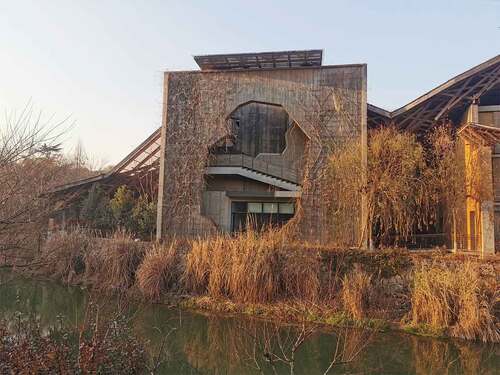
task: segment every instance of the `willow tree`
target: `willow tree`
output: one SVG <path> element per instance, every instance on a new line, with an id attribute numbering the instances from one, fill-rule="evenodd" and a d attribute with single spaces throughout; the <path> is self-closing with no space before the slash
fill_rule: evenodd
<path id="1" fill-rule="evenodd" d="M 345 245 L 344 233 L 349 230 L 344 224 L 344 219 L 358 208 L 360 192 L 365 194 L 367 206 L 367 224 L 364 230 L 369 239 L 370 247 L 373 247 L 374 237 L 382 243 L 387 243 L 393 234 L 406 239 L 415 229 L 426 225 L 427 211 L 431 205 L 426 191 L 425 172 L 427 167 L 422 146 L 413 134 L 402 132 L 391 126 L 370 131 L 368 139 L 368 165 L 366 184 L 361 177 L 363 172 L 359 163 L 359 142 L 349 142 L 338 148 L 330 158 L 329 169 L 329 197 L 328 201 L 334 234 L 340 244 Z"/>

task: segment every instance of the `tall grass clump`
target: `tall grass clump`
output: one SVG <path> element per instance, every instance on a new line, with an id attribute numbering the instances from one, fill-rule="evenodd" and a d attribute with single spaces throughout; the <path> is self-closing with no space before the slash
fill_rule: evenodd
<path id="1" fill-rule="evenodd" d="M 277 230 L 269 230 L 260 234 L 252 230 L 248 230 L 235 238 L 230 243 L 231 263 L 230 267 L 229 286 L 230 297 L 239 302 L 266 303 L 280 298 L 280 281 L 282 274 L 283 248 L 284 236 Z"/>
<path id="2" fill-rule="evenodd" d="M 133 285 L 135 281 L 135 274 L 144 257 L 145 251 L 145 247 L 143 243 L 136 241 L 126 232 L 119 231 L 114 233 L 112 237 L 108 239 L 102 239 L 99 248 L 92 252 L 91 259 L 86 260 L 95 267 L 95 271 L 101 287 L 111 289 L 126 289 Z"/>
<path id="3" fill-rule="evenodd" d="M 498 320 L 494 312 L 495 303 L 499 303 L 499 289 L 496 280 L 482 279 L 477 265 L 469 261 L 452 266 L 448 265 L 436 265 L 426 266 L 422 265 L 415 271 L 412 295 L 412 324 L 416 325 L 425 324 L 436 330 L 448 330 L 449 334 L 453 336 L 468 339 L 481 340 L 485 342 L 500 342 L 500 330 L 498 326 Z"/>
<path id="4" fill-rule="evenodd" d="M 174 240 L 166 244 L 155 244 L 146 251 L 144 258 L 137 271 L 136 276 L 138 287 L 145 296 L 151 299 L 156 300 L 160 297 L 161 293 L 172 290 L 179 286 L 178 282 L 182 272 L 183 262 L 180 244 L 178 241 Z"/>
<path id="5" fill-rule="evenodd" d="M 239 302 L 270 302 L 277 297 L 280 284 L 280 237 L 277 231 L 258 233 L 249 229 L 233 237 L 221 235 L 206 239 L 193 241 L 189 252 L 186 257 L 186 268 L 184 274 L 184 281 L 188 290 L 201 294 L 207 294 L 215 298 L 227 297 Z"/>
<path id="6" fill-rule="evenodd" d="M 251 303 L 265 303 L 287 298 L 313 301 L 318 298 L 320 286 L 319 274 L 320 264 L 319 258 L 316 253 L 297 250 L 287 251 L 289 242 L 285 231 L 271 228 L 261 233 L 247 227 L 247 230 L 232 237 L 221 235 L 206 239 L 200 239 L 192 242 L 191 248 L 186 257 L 186 266 L 183 278 L 187 290 L 199 294 L 206 294 L 215 298 L 230 298 L 236 302 Z"/>
<path id="7" fill-rule="evenodd" d="M 214 245 L 215 240 L 197 239 L 190 244 L 190 250 L 186 256 L 186 264 L 183 276 L 184 284 L 189 291 L 198 294 L 205 294 L 207 291 L 211 265 L 211 257 L 213 253 Z M 221 237 L 216 237 L 216 239 L 222 241 Z"/>
<path id="8" fill-rule="evenodd" d="M 216 236 L 211 242 L 210 269 L 207 286 L 208 294 L 217 298 L 230 295 L 229 289 L 231 266 L 233 260 L 233 248 L 231 247 L 234 242 L 235 241 L 225 236 Z"/>
<path id="9" fill-rule="evenodd" d="M 45 243 L 40 254 L 41 272 L 55 278 L 67 280 L 75 275 L 79 275 L 84 273 L 85 269 L 84 255 L 95 243 L 94 238 L 87 232 L 79 228 L 66 232 L 58 232 L 51 235 Z"/>
<path id="10" fill-rule="evenodd" d="M 366 317 L 366 313 L 369 305 L 369 298 L 371 287 L 371 276 L 363 270 L 357 264 L 352 271 L 344 276 L 342 282 L 342 288 L 341 293 L 344 310 L 354 318 L 360 320 Z"/>

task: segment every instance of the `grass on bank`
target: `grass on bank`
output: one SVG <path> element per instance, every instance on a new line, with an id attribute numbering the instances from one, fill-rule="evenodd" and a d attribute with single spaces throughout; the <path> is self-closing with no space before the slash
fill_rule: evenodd
<path id="1" fill-rule="evenodd" d="M 182 274 L 183 264 L 184 260 L 180 248 L 180 243 L 175 240 L 168 244 L 155 244 L 147 249 L 143 260 L 136 272 L 137 284 L 143 295 L 152 300 L 158 300 L 162 293 L 180 288 L 179 281 Z"/>
<path id="2" fill-rule="evenodd" d="M 229 298 L 237 302 L 250 303 L 268 303 L 287 298 L 313 302 L 317 300 L 320 291 L 319 268 L 318 252 L 312 251 L 308 253 L 288 250 L 285 235 L 281 232 L 274 229 L 261 234 L 251 231 L 240 234 L 234 237 L 226 236 L 219 236 L 209 239 L 201 239 L 192 242 L 191 248 L 186 257 L 186 264 L 183 279 L 188 292 L 198 294 L 205 294 L 215 298 Z"/>
<path id="3" fill-rule="evenodd" d="M 487 280 L 481 278 L 477 264 L 467 261 L 453 266 L 435 265 L 421 265 L 414 272 L 414 284 L 412 294 L 412 307 L 411 314 L 413 327 L 424 327 L 422 332 L 433 332 L 437 334 L 447 329 L 451 336 L 472 340 L 480 340 L 486 342 L 500 342 L 500 331 L 497 318 L 494 311 L 495 307 L 500 301 L 500 290 L 496 280 Z"/>
<path id="4" fill-rule="evenodd" d="M 297 320 L 298 314 L 314 322 L 339 325 L 348 320 L 353 324 L 387 318 L 386 311 L 401 311 L 400 319 L 406 312 L 410 322 L 406 329 L 416 333 L 441 336 L 446 334 L 467 339 L 500 342 L 500 333 L 495 309 L 499 302 L 499 289 L 495 277 L 482 278 L 476 263 L 442 257 L 416 259 L 403 252 L 383 252 L 372 254 L 359 251 L 317 248 L 289 242 L 284 232 L 272 230 L 264 233 L 250 231 L 234 236 L 219 236 L 191 241 L 170 241 L 161 245 L 135 241 L 124 233 L 119 233 L 109 239 L 87 238 L 82 232 L 59 234 L 48 241 L 42 256 L 50 260 L 51 266 L 42 271 L 63 280 L 68 280 L 70 274 L 78 274 L 82 280 L 97 287 L 114 290 L 125 290 L 136 287 L 146 299 L 157 301 L 170 292 L 177 296 L 192 296 L 196 301 L 197 308 L 232 310 L 255 315 L 273 315 L 286 320 Z M 264 306 L 289 306 L 288 309 L 270 309 Z M 393 289 L 394 278 L 399 290 Z"/>

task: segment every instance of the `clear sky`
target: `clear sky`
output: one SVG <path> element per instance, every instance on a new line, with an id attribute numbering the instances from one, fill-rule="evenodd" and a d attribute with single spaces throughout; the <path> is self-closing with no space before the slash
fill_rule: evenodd
<path id="1" fill-rule="evenodd" d="M 112 1 L 0 0 L 0 110 L 10 112 L 22 109 L 29 100 L 48 117 L 53 115 L 59 119 L 70 116 L 75 125 L 66 138 L 66 148 L 73 147 L 80 138 L 87 152 L 115 164 L 161 124 L 162 72 L 166 70 L 193 69 L 197 67 L 191 56 L 200 54 L 324 48 L 324 64 L 368 63 L 368 102 L 390 110 L 395 109 L 455 75 L 500 53 L 500 0 L 431 0 L 409 1 L 399 0 L 253 1 L 165 1 Z"/>

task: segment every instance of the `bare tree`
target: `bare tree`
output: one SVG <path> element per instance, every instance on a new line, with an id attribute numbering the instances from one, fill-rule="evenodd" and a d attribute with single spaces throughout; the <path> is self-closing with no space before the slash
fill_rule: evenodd
<path id="1" fill-rule="evenodd" d="M 41 113 L 35 113 L 30 102 L 19 115 L 14 113 L 5 115 L 0 127 L 0 252 L 23 249 L 34 246 L 29 240 L 34 241 L 36 229 L 47 213 L 47 200 L 44 194 L 51 187 L 63 178 L 59 157 L 61 135 L 67 130 L 67 119 L 54 123 L 51 117 L 47 122 L 42 119 Z"/>

